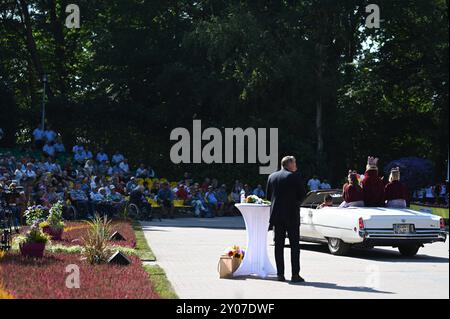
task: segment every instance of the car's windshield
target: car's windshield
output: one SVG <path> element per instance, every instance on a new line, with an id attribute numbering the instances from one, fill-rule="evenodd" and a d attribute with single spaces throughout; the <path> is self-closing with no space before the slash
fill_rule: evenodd
<path id="1" fill-rule="evenodd" d="M 333 207 L 338 207 L 343 201 L 342 195 L 342 191 L 340 190 L 322 190 L 320 191 L 310 192 L 302 203 L 301 207 L 306 207 L 315 208 L 323 203 L 324 201 L 325 196 L 330 195 L 333 199 Z"/>

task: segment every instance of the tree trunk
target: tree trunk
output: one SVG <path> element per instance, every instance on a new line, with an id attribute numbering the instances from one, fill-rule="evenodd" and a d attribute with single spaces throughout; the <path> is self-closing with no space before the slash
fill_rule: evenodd
<path id="1" fill-rule="evenodd" d="M 316 127 L 317 147 L 316 151 L 317 159 L 317 165 L 320 166 L 320 162 L 323 156 L 324 151 L 323 130 L 323 95 L 322 97 L 323 91 L 323 45 L 318 43 L 316 47 L 317 51 L 318 64 L 316 72 L 317 80 L 317 88 L 318 99 L 316 102 Z"/>
<path id="2" fill-rule="evenodd" d="M 43 66 L 38 53 L 36 43 L 33 36 L 33 32 L 31 20 L 28 8 L 28 3 L 24 0 L 17 0 L 19 4 L 21 11 L 22 24 L 24 29 L 24 33 L 26 42 L 26 45 L 31 57 L 31 59 L 38 75 L 38 79 L 42 80 L 42 78 L 45 73 Z M 54 95 L 49 87 L 46 94 L 50 97 Z"/>
<path id="3" fill-rule="evenodd" d="M 62 96 L 65 97 L 67 93 L 67 73 L 65 67 L 66 52 L 65 51 L 65 42 L 63 29 L 63 25 L 61 21 L 61 15 L 64 10 L 65 5 L 65 1 L 61 1 L 61 7 L 60 16 L 58 19 L 56 4 L 56 0 L 49 0 L 49 6 L 50 18 L 52 26 L 52 33 L 55 43 L 55 63 L 58 80 L 58 86 Z"/>

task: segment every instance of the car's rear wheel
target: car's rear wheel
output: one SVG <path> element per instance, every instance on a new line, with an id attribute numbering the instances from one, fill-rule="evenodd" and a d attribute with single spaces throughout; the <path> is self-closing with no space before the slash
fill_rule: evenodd
<path id="1" fill-rule="evenodd" d="M 399 246 L 398 248 L 401 254 L 406 257 L 412 257 L 416 256 L 420 248 L 420 246 L 418 245 L 402 245 L 404 246 Z"/>
<path id="2" fill-rule="evenodd" d="M 344 242 L 340 239 L 336 238 L 328 238 L 328 246 L 330 253 L 334 255 L 341 256 L 346 255 L 349 251 L 351 247 L 351 245 Z"/>

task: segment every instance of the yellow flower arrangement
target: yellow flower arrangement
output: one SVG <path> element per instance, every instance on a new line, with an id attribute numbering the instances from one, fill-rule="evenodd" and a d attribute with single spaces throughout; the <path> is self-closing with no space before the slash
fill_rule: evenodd
<path id="1" fill-rule="evenodd" d="M 226 255 L 230 257 L 235 258 L 242 260 L 245 256 L 245 250 L 240 247 L 241 246 L 234 245 L 226 250 Z"/>

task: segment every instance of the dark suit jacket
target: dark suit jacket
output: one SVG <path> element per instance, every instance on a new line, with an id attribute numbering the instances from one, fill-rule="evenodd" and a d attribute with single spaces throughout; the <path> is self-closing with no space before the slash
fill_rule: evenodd
<path id="1" fill-rule="evenodd" d="M 299 211 L 301 202 L 305 196 L 305 188 L 302 179 L 298 173 L 293 173 L 287 170 L 283 169 L 277 172 L 276 172 L 269 176 L 267 184 L 267 192 L 266 190 L 267 197 L 271 202 L 271 212 L 270 225 L 276 227 L 277 225 L 283 224 L 287 226 L 294 226 L 296 227 L 300 225 L 300 213 Z"/>

